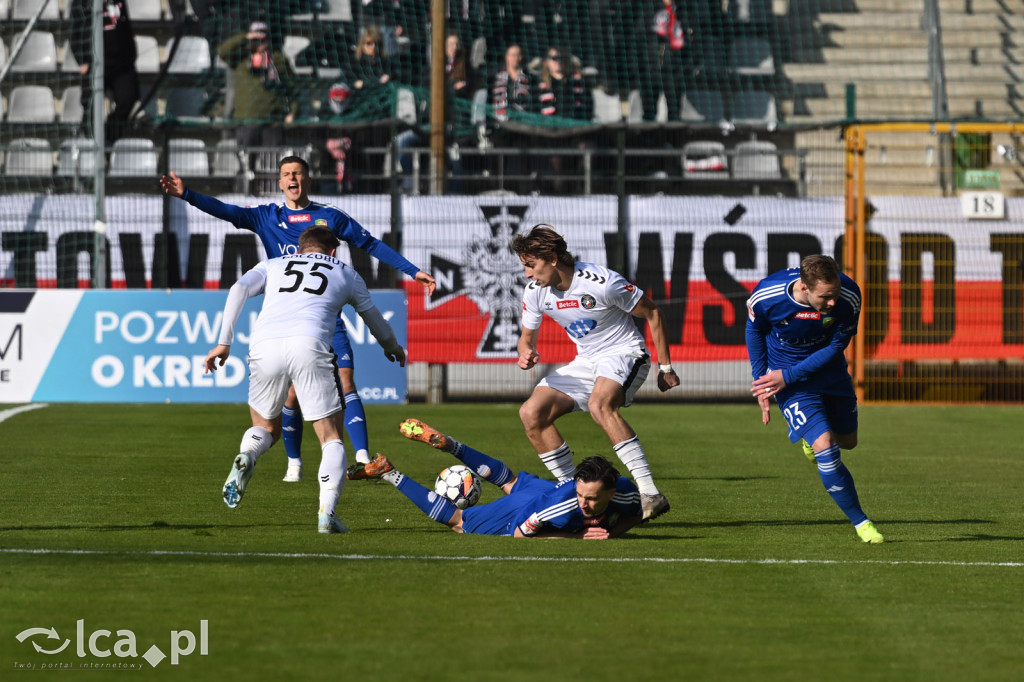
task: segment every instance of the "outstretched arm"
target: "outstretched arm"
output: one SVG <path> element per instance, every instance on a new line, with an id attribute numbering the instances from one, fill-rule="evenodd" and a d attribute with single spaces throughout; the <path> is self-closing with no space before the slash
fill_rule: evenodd
<path id="1" fill-rule="evenodd" d="M 253 230 L 250 222 L 248 209 L 225 203 L 187 188 L 182 180 L 173 171 L 167 176 L 162 176 L 159 182 L 164 192 L 170 196 L 181 198 L 191 205 L 208 214 L 231 223 L 237 227 Z"/>

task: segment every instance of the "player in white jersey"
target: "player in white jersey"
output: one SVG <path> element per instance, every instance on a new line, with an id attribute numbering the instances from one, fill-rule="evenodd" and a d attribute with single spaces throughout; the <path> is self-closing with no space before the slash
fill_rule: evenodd
<path id="1" fill-rule="evenodd" d="M 245 274 L 229 290 L 218 345 L 209 352 L 205 364 L 207 372 L 215 371 L 228 357 L 237 321 L 246 299 L 264 293 L 263 306 L 252 330 L 249 349 L 250 383 L 248 400 L 253 426 L 246 431 L 222 493 L 227 506 L 234 509 L 241 500 L 259 457 L 281 436 L 282 412 L 291 384 L 321 443 L 319 533 L 348 532 L 335 512 L 345 480 L 346 455 L 339 422 L 345 412 L 332 344 L 336 321 L 342 307 L 351 303 L 378 341 L 389 360 L 405 365 L 406 357 L 391 328 L 372 301 L 364 280 L 351 268 L 333 256 L 339 238 L 324 225 L 307 228 L 299 237 L 299 253 L 262 262 Z"/>
<path id="2" fill-rule="evenodd" d="M 549 225 L 536 225 L 528 235 L 516 235 L 510 246 L 524 264 L 526 277 L 531 280 L 524 293 L 521 337 L 518 344 L 520 368 L 531 369 L 540 359 L 536 346 L 542 318 L 545 313 L 563 327 L 578 347 L 577 359 L 544 378 L 519 410 L 527 436 L 550 471 L 559 481 L 574 477 L 573 455 L 554 423 L 562 415 L 579 410 L 590 412 L 612 443 L 617 455 L 633 476 L 641 493 L 644 521 L 668 512 L 670 504 L 654 483 L 649 464 L 636 433 L 620 414 L 620 408 L 628 406 L 647 376 L 651 365 L 644 337 L 637 329 L 633 317 L 647 321 L 659 360 L 658 387 L 663 392 L 679 384 L 679 378 L 671 367 L 668 342 L 659 309 L 634 285 L 615 272 L 599 265 L 574 261 L 563 238 Z"/>

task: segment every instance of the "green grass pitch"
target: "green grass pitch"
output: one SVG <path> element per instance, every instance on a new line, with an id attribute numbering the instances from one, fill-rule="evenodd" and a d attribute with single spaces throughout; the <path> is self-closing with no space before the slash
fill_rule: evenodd
<path id="1" fill-rule="evenodd" d="M 864 546 L 823 490 L 814 468 L 788 440 L 780 417 L 762 427 L 756 405 L 636 405 L 624 413 L 641 437 L 659 484 L 673 504 L 671 513 L 614 541 L 525 540 L 458 535 L 431 521 L 386 482 L 348 482 L 339 509 L 352 534 L 325 537 L 316 532 L 318 446 L 307 424 L 304 481 L 284 484 L 284 449 L 278 444 L 260 461 L 242 505 L 230 511 L 219 494 L 249 416 L 243 405 L 53 405 L 0 421 L 0 678 L 18 680 L 18 665 L 141 664 L 144 679 L 241 680 L 728 680 L 1020 680 L 1024 675 L 1024 427 L 1024 407 L 862 406 L 859 448 L 843 455 L 857 482 L 862 503 L 888 541 L 880 546 Z M 401 437 L 396 426 L 406 417 L 417 417 L 521 469 L 544 473 L 521 430 L 515 404 L 369 406 L 370 446 L 389 455 L 402 471 L 425 484 L 454 459 Z M 77 656 L 75 626 L 82 619 L 84 636 L 103 630 L 96 646 L 112 651 L 120 629 L 133 632 L 140 657 L 152 644 L 168 655 L 172 631 L 200 633 L 200 620 L 207 620 L 209 649 L 152 666 L 139 658 Z M 607 441 L 588 416 L 577 414 L 559 423 L 576 455 L 611 454 Z M 60 679 L 124 679 L 124 672 L 93 671 Z M 54 627 L 60 638 L 15 638 L 26 629 Z M 65 639 L 73 640 L 59 655 L 38 653 L 32 643 L 54 648 Z M 496 495 L 485 483 L 484 502 Z"/>

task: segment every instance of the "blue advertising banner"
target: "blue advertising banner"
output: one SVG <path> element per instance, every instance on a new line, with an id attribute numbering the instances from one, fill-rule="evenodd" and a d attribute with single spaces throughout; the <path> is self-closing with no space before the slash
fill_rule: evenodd
<path id="1" fill-rule="evenodd" d="M 217 373 L 205 374 L 204 359 L 217 340 L 227 291 L 46 291 L 0 293 L 0 297 L 21 296 L 16 305 L 0 305 L 0 335 L 7 340 L 0 362 L 0 402 L 48 401 L 57 402 L 246 402 L 248 387 L 248 337 L 262 304 L 262 296 L 248 300 L 240 318 L 229 360 Z M 355 378 L 362 400 L 373 403 L 402 403 L 407 395 L 406 369 L 388 361 L 357 313 L 348 306 L 343 312 L 355 358 Z M 404 291 L 375 291 L 371 294 L 377 307 L 392 326 L 401 345 L 407 346 L 407 315 Z"/>

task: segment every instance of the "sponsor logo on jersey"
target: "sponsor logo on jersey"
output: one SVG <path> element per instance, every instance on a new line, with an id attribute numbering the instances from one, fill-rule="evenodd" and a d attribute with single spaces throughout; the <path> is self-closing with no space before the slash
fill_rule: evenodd
<path id="1" fill-rule="evenodd" d="M 793 317 L 796 319 L 801 319 L 814 320 L 821 319 L 821 314 L 817 312 L 800 312 Z"/>
<path id="2" fill-rule="evenodd" d="M 321 226 L 327 226 L 329 222 L 325 219 L 321 218 L 314 220 L 314 225 Z"/>
<path id="3" fill-rule="evenodd" d="M 556 305 L 558 310 L 574 308 L 579 308 L 579 302 L 574 300 L 569 300 L 567 301 L 558 301 Z"/>
<path id="4" fill-rule="evenodd" d="M 596 303 L 596 299 L 592 295 L 588 294 L 584 294 L 580 300 L 581 305 L 586 309 L 591 309 L 595 307 Z"/>
<path id="5" fill-rule="evenodd" d="M 527 310 L 527 307 L 525 302 L 523 302 L 522 305 L 524 312 Z"/>
<path id="6" fill-rule="evenodd" d="M 580 339 L 585 336 L 597 326 L 596 320 L 590 319 L 580 319 L 565 328 L 566 332 L 573 338 Z"/>
<path id="7" fill-rule="evenodd" d="M 311 216 L 308 214 L 295 214 L 287 217 L 288 223 L 298 223 L 311 222 Z"/>

